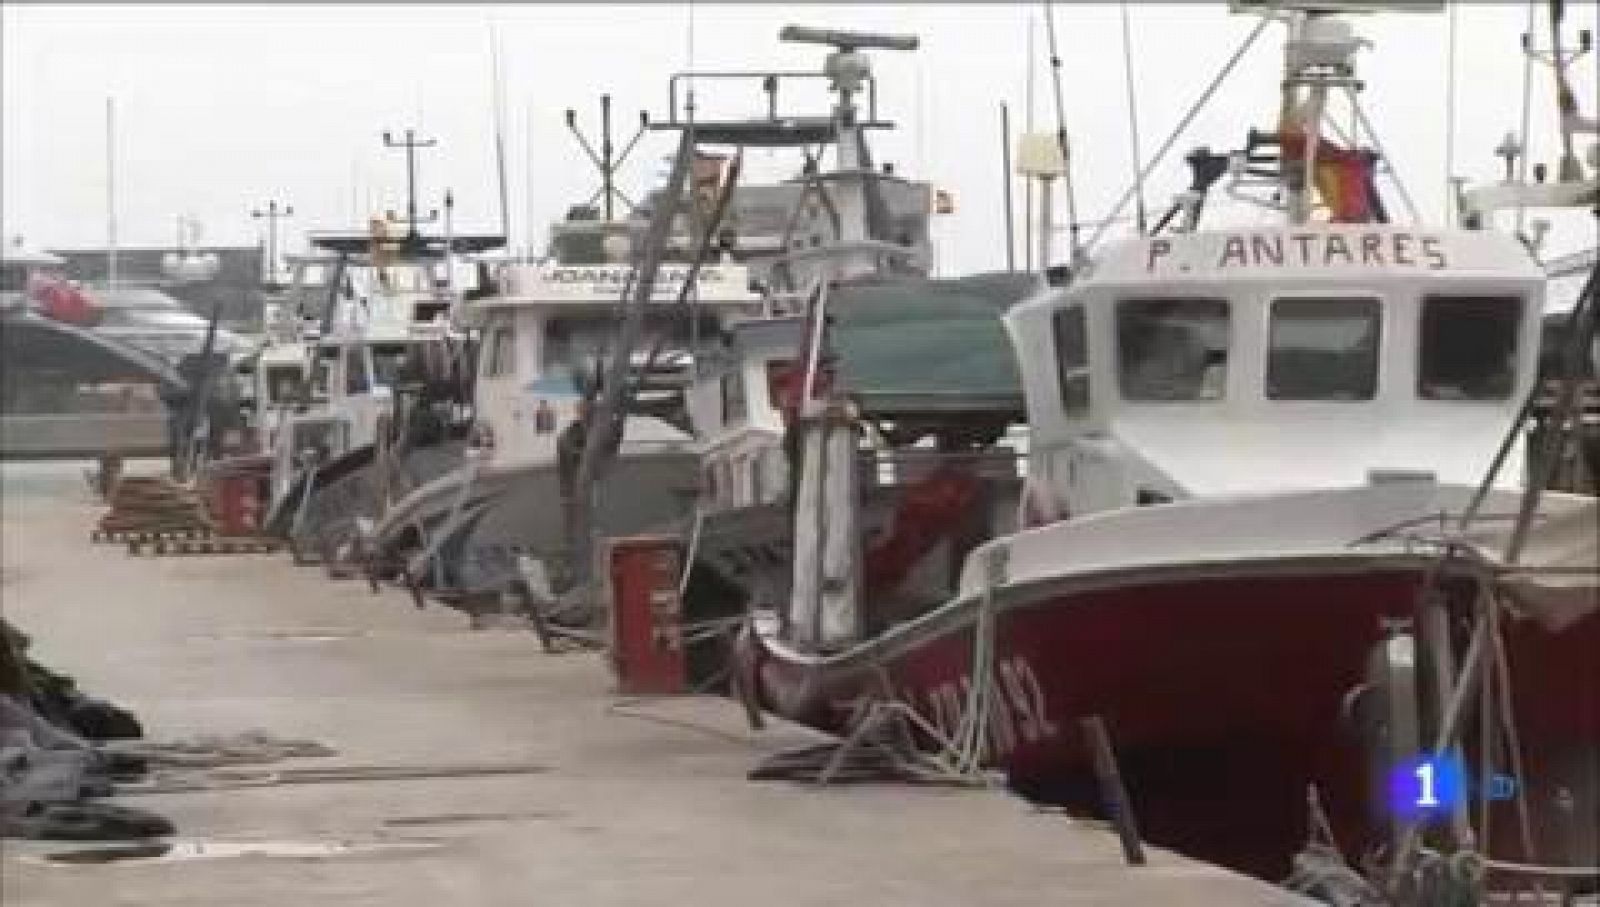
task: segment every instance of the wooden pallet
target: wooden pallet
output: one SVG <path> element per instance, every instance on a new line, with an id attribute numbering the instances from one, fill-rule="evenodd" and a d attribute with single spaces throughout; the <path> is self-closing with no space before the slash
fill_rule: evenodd
<path id="1" fill-rule="evenodd" d="M 210 518 L 201 496 L 192 489 L 179 485 L 164 477 L 138 476 L 123 476 L 117 482 L 109 497 L 109 510 L 102 516 L 90 538 L 96 541 L 147 541 L 163 539 L 204 538 L 210 535 Z"/>
<path id="2" fill-rule="evenodd" d="M 200 540 L 212 537 L 212 531 L 208 526 L 170 529 L 96 529 L 91 531 L 90 538 L 93 543 L 150 543 L 158 541 L 191 540 Z"/>
<path id="3" fill-rule="evenodd" d="M 129 555 L 166 556 L 197 555 L 229 555 L 263 553 L 274 553 L 282 548 L 283 543 L 278 539 L 243 537 L 209 537 L 200 539 L 155 540 L 151 541 L 128 541 L 128 551 Z"/>

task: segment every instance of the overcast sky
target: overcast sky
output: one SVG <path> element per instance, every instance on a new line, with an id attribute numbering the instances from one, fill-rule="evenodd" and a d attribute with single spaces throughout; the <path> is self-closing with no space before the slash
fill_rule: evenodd
<path id="1" fill-rule="evenodd" d="M 596 177 L 562 122 L 569 106 L 593 135 L 601 91 L 613 94 L 619 146 L 633 132 L 639 108 L 666 114 L 668 75 L 686 69 L 817 69 L 819 49 L 776 41 L 784 23 L 915 33 L 923 39 L 920 52 L 876 54 L 882 112 L 901 128 L 876 140 L 877 156 L 953 192 L 958 207 L 937 228 L 941 272 L 955 274 L 1005 265 L 998 104 L 1007 101 L 1020 131 L 1030 64 L 1035 71 L 1035 128 L 1055 128 L 1042 4 L 794 5 L 723 4 L 422 6 L 7 5 L 3 6 L 3 233 L 42 247 L 103 246 L 106 236 L 105 98 L 115 98 L 117 206 L 121 244 L 171 244 L 179 214 L 199 219 L 206 243 L 255 243 L 262 234 L 248 211 L 274 198 L 293 204 L 292 247 L 303 229 L 346 229 L 370 211 L 403 207 L 404 156 L 382 148 L 380 132 L 414 127 L 440 143 L 421 163 L 424 204 L 436 207 L 444 186 L 454 188 L 463 229 L 494 229 L 498 223 L 489 35 L 493 24 L 502 44 L 513 243 L 542 240 L 546 223 L 590 194 Z M 1375 47 L 1360 56 L 1364 106 L 1426 220 L 1444 216 L 1448 15 L 1397 14 L 1358 20 Z M 1132 180 L 1119 9 L 1116 4 L 1059 3 L 1055 10 L 1078 202 L 1084 218 L 1102 218 Z M 1220 3 L 1130 4 L 1140 149 L 1150 156 L 1255 22 Z M 1500 172 L 1492 150 L 1521 117 L 1523 61 L 1517 42 L 1528 15 L 1525 4 L 1466 3 L 1458 9 L 1456 173 L 1479 181 Z M 1150 207 L 1164 207 L 1188 179 L 1180 157 L 1194 145 L 1237 148 L 1248 129 L 1274 126 L 1283 32 L 1272 26 L 1155 174 Z M 1531 147 L 1535 159 L 1555 163 L 1554 93 L 1548 68 L 1534 68 Z M 643 189 L 672 144 L 659 134 L 647 137 L 625 171 L 624 187 Z M 1552 252 L 1595 243 L 1593 220 L 1572 214 L 1557 219 Z M 702 85 L 703 116 L 759 101 L 759 94 L 719 95 Z M 1585 112 L 1594 115 L 1596 71 L 1592 55 L 1573 72 Z M 1569 32 L 1596 27 L 1596 4 L 1568 4 Z M 778 177 L 791 162 L 756 155 L 752 175 Z M 1541 2 L 1536 42 L 1549 41 Z"/>

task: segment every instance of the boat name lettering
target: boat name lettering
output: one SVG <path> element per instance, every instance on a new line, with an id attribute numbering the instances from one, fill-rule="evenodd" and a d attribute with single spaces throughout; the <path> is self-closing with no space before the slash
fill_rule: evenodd
<path id="1" fill-rule="evenodd" d="M 548 272 L 548 280 L 558 283 L 593 283 L 613 285 L 620 287 L 630 282 L 635 271 L 629 268 L 580 267 L 559 267 Z M 691 268 L 664 268 L 657 271 L 657 283 L 680 284 L 688 281 Z M 701 269 L 695 280 L 701 284 L 722 282 L 726 277 L 723 273 L 714 269 Z"/>
<path id="2" fill-rule="evenodd" d="M 1050 717 L 1049 707 L 1035 672 L 1025 657 L 1013 656 L 999 661 L 995 667 L 990 720 L 987 729 L 987 752 L 992 756 L 1004 756 L 1023 744 L 1033 744 L 1057 736 L 1058 726 Z M 955 741 L 960 732 L 971 695 L 971 674 L 964 674 L 955 680 L 943 682 L 925 690 L 920 697 L 911 697 L 939 732 L 949 740 Z"/>
<path id="3" fill-rule="evenodd" d="M 1286 234 L 1229 234 L 1224 240 L 1215 265 L 1217 269 L 1268 267 L 1393 266 L 1441 270 L 1449 266 L 1440 237 L 1404 232 L 1337 233 L 1333 232 L 1297 232 Z M 1175 247 L 1171 239 L 1150 240 L 1147 251 L 1146 271 L 1154 271 L 1172 255 Z"/>

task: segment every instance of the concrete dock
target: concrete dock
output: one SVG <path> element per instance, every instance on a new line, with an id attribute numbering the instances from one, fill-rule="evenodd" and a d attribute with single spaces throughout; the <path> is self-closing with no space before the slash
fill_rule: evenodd
<path id="1" fill-rule="evenodd" d="M 363 581 L 335 582 L 280 555 L 133 557 L 121 545 L 91 544 L 87 535 L 99 511 L 76 464 L 3 465 L 3 604 L 6 617 L 34 638 L 33 656 L 139 715 L 154 741 L 250 731 L 318 741 L 337 755 L 274 763 L 278 783 L 241 773 L 238 786 L 173 793 L 140 793 L 121 800 L 171 817 L 194 857 L 79 865 L 47 861 L 44 855 L 83 846 L 60 842 L 3 841 L 0 900 L 9 907 L 110 904 L 191 905 L 796 905 L 1252 905 L 1305 903 L 1265 884 L 1151 848 L 1149 867 L 1126 868 L 1115 835 L 1102 826 L 1031 808 L 1001 791 L 879 784 L 820 788 L 744 777 L 761 756 L 817 741 L 809 731 L 784 724 L 750 732 L 737 704 L 713 697 L 620 702 L 603 658 L 590 654 L 545 655 L 525 631 L 468 629 L 466 617 L 438 607 L 418 612 L 400 590 L 372 594 Z M 380 768 L 413 770 L 400 779 L 373 777 Z M 348 768 L 348 772 L 305 775 L 305 767 Z"/>

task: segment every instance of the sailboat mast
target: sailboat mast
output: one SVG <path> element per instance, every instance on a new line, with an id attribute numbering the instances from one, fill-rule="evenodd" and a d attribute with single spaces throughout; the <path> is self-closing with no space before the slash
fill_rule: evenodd
<path id="1" fill-rule="evenodd" d="M 1009 273 L 1015 271 L 1015 257 L 1014 218 L 1010 146 L 1011 142 L 1010 119 L 1008 105 L 1001 101 L 1000 106 L 1003 203 L 1005 226 L 1005 249 L 1006 269 Z"/>
<path id="2" fill-rule="evenodd" d="M 1027 64 L 1025 88 L 1024 134 L 1032 134 L 1034 130 L 1035 88 L 1036 63 L 1035 58 L 1035 18 L 1030 14 L 1026 39 L 1026 56 Z M 1034 180 L 1024 180 L 1024 214 L 1023 218 L 1024 238 L 1024 268 L 1028 273 L 1033 271 Z"/>
<path id="3" fill-rule="evenodd" d="M 107 282 L 108 292 L 113 292 L 117 289 L 118 277 L 117 223 L 115 200 L 115 135 L 114 100 L 107 96 L 105 108 L 105 127 L 106 139 L 105 156 L 106 178 L 107 240 Z"/>
<path id="4" fill-rule="evenodd" d="M 500 230 L 505 242 L 510 243 L 509 222 L 509 210 L 504 133 L 504 112 L 503 77 L 497 28 L 491 23 L 490 34 L 492 77 L 492 95 L 498 193 L 500 209 Z"/>
<path id="5" fill-rule="evenodd" d="M 536 176 L 533 151 L 536 146 L 534 134 L 537 111 L 536 99 L 530 95 L 527 100 L 525 132 L 525 177 L 526 235 L 525 248 L 527 261 L 532 262 L 536 257 L 534 229 L 535 219 L 535 197 Z"/>

